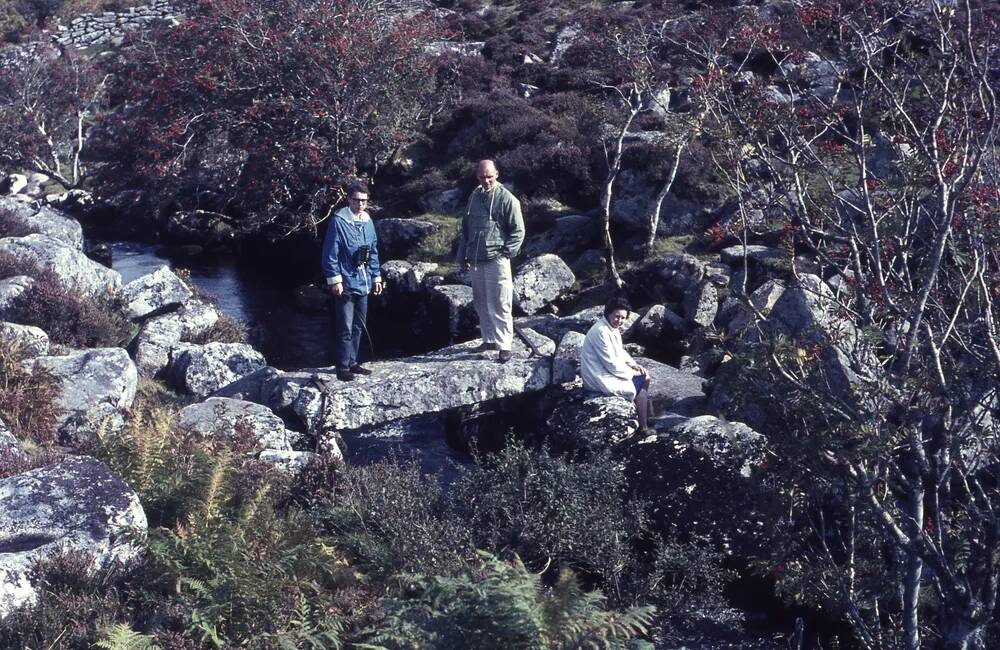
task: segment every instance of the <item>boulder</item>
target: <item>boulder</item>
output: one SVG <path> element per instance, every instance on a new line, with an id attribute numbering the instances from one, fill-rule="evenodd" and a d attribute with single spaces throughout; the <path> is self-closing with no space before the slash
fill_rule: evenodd
<path id="1" fill-rule="evenodd" d="M 757 319 L 755 311 L 749 306 L 733 298 L 733 305 L 719 315 L 730 334 L 736 335 L 746 333 L 747 328 L 751 326 Z M 755 290 L 749 298 L 749 303 L 767 319 L 774 306 L 781 297 L 785 290 L 785 284 L 782 280 L 773 279 L 766 282 Z"/>
<path id="2" fill-rule="evenodd" d="M 306 439 L 302 434 L 288 430 L 281 419 L 265 406 L 244 400 L 220 397 L 211 397 L 204 401 L 186 407 L 178 413 L 177 424 L 184 429 L 206 436 L 215 436 L 232 438 L 239 434 L 252 436 L 257 442 L 257 450 L 288 451 L 301 450 L 306 443 Z"/>
<path id="3" fill-rule="evenodd" d="M 383 264 L 380 271 L 388 289 L 405 293 L 415 293 L 426 287 L 425 280 L 439 268 L 438 264 L 430 262 L 418 262 L 412 263 L 402 260 L 391 260 Z"/>
<path id="4" fill-rule="evenodd" d="M 127 284 L 123 289 L 123 293 L 126 303 L 129 317 L 135 320 L 179 306 L 185 302 L 192 296 L 192 292 L 185 283 L 164 264 L 152 273 L 147 274 Z"/>
<path id="5" fill-rule="evenodd" d="M 553 361 L 552 384 L 562 384 L 574 382 L 579 376 L 580 354 L 585 338 L 584 334 L 574 331 L 567 331 L 560 340 Z"/>
<path id="6" fill-rule="evenodd" d="M 751 263 L 760 263 L 783 258 L 786 254 L 779 249 L 761 245 L 748 245 L 745 247 L 741 245 L 727 247 L 720 251 L 721 261 L 726 264 L 735 269 L 739 269 L 743 265 L 744 259 Z"/>
<path id="7" fill-rule="evenodd" d="M 814 52 L 809 51 L 804 54 L 802 62 L 789 66 L 788 75 L 791 80 L 814 88 L 836 86 L 842 72 L 843 64 L 826 59 Z"/>
<path id="8" fill-rule="evenodd" d="M 94 569 L 131 561 L 140 554 L 141 548 L 130 540 L 147 529 L 146 517 L 137 495 L 102 463 L 90 457 L 80 456 L 69 458 L 57 464 L 37 469 L 0 481 L 0 540 L 0 620 L 17 607 L 29 605 L 36 600 L 38 588 L 31 579 L 31 572 L 37 562 L 65 551 L 81 552 L 92 558 Z"/>
<path id="9" fill-rule="evenodd" d="M 1 417 L 0 419 L 0 459 L 4 454 L 13 453 L 20 454 L 20 444 Z"/>
<path id="10" fill-rule="evenodd" d="M 514 301 L 522 311 L 529 315 L 534 314 L 557 299 L 574 284 L 576 279 L 572 271 L 557 255 L 546 254 L 529 260 L 519 267 L 513 278 Z"/>
<path id="11" fill-rule="evenodd" d="M 709 457 L 745 478 L 749 478 L 755 469 L 764 464 L 766 439 L 744 423 L 726 421 L 710 415 L 703 415 L 684 420 L 669 429 L 669 434 L 678 442 L 688 445 L 702 454 Z"/>
<path id="12" fill-rule="evenodd" d="M 25 275 L 19 275 L 0 280 L 0 319 L 5 318 L 9 318 L 14 316 L 13 306 L 17 298 L 26 291 L 35 282 L 32 277 Z"/>
<path id="13" fill-rule="evenodd" d="M 123 348 L 94 348 L 74 352 L 60 356 L 37 357 L 29 362 L 34 369 L 44 369 L 57 380 L 59 387 L 57 429 L 64 444 L 75 444 L 90 437 L 100 428 L 119 427 L 123 424 L 121 411 L 130 407 L 135 396 L 138 378 L 137 368 Z"/>
<path id="14" fill-rule="evenodd" d="M 658 180 L 637 169 L 623 169 L 617 179 L 611 205 L 611 220 L 635 232 L 647 233 L 649 228 L 649 217 L 655 207 L 655 202 L 660 188 Z M 720 196 L 716 197 L 717 205 L 713 205 L 709 200 L 692 200 L 669 192 L 664 198 L 660 206 L 660 218 L 657 225 L 657 233 L 665 236 L 684 234 L 706 226 L 711 220 L 711 215 L 723 208 L 725 197 Z M 647 137 L 641 140 L 648 141 Z"/>
<path id="15" fill-rule="evenodd" d="M 49 351 L 49 337 L 44 331 L 37 327 L 6 322 L 0 322 L 0 340 L 13 343 L 20 348 L 26 358 L 46 355 Z"/>
<path id="16" fill-rule="evenodd" d="M 626 475 L 633 492 L 654 505 L 650 513 L 655 529 L 671 533 L 702 537 L 716 547 L 743 555 L 756 551 L 767 542 L 768 529 L 765 523 L 775 515 L 767 511 L 772 502 L 757 482 L 746 478 L 746 470 L 756 471 L 760 466 L 749 462 L 741 447 L 730 438 L 725 427 L 704 420 L 704 424 L 676 423 L 669 433 L 659 433 L 637 441 L 622 450 Z M 670 416 L 670 422 L 677 422 L 676 416 Z"/>
<path id="17" fill-rule="evenodd" d="M 554 340 L 561 340 L 566 332 L 573 331 L 585 334 L 596 321 L 603 316 L 603 306 L 593 306 L 563 317 L 546 314 L 523 318 L 515 318 L 515 327 L 529 327 Z M 623 338 L 627 338 L 632 334 L 631 329 L 639 319 L 638 313 L 630 312 L 623 326 Z"/>
<path id="18" fill-rule="evenodd" d="M 579 389 L 567 391 L 546 420 L 547 437 L 556 450 L 590 454 L 617 447 L 633 437 L 638 429 L 638 421 L 635 406 L 631 401 L 617 396 L 602 395 Z"/>
<path id="19" fill-rule="evenodd" d="M 426 413 L 435 413 L 494 399 L 509 397 L 543 389 L 551 383 L 552 357 L 535 354 L 516 336 L 513 342 L 513 358 L 505 364 L 496 363 L 496 353 L 473 353 L 476 342 L 468 342 L 414 357 L 365 363 L 374 374 L 346 382 L 337 381 L 332 367 L 314 372 L 291 372 L 279 374 L 261 392 L 281 401 L 269 404 L 277 412 L 292 411 L 310 432 L 352 430 Z"/>
<path id="20" fill-rule="evenodd" d="M 50 194 L 45 197 L 46 203 L 57 209 L 73 213 L 84 212 L 94 207 L 95 202 L 93 197 L 89 192 L 79 189 L 71 189 L 66 192 L 57 194 Z"/>
<path id="21" fill-rule="evenodd" d="M 94 297 L 121 289 L 121 277 L 119 273 L 90 260 L 84 253 L 66 245 L 61 241 L 43 234 L 32 234 L 24 237 L 0 239 L 0 251 L 6 251 L 24 263 L 31 264 L 53 271 L 64 283 L 84 294 Z"/>
<path id="22" fill-rule="evenodd" d="M 168 367 L 172 352 L 179 346 L 182 339 L 184 329 L 181 320 L 170 316 L 155 317 L 144 324 L 130 347 L 135 363 L 140 374 L 146 377 L 156 377 Z"/>
<path id="23" fill-rule="evenodd" d="M 30 204 L 7 198 L 0 197 L 0 212 L 6 212 L 17 221 L 36 232 L 53 238 L 76 250 L 83 251 L 83 231 L 80 223 L 62 212 L 51 207 L 46 206 L 36 209 Z"/>
<path id="24" fill-rule="evenodd" d="M 715 287 L 711 282 L 706 281 L 690 288 L 684 298 L 683 305 L 686 320 L 690 325 L 704 328 L 713 325 L 719 308 L 718 293 Z"/>
<path id="25" fill-rule="evenodd" d="M 530 259 L 549 252 L 558 255 L 563 259 L 571 259 L 590 248 L 600 243 L 599 230 L 594 218 L 585 215 L 571 214 L 556 218 L 552 227 L 540 233 L 529 235 L 520 253 Z"/>
<path id="26" fill-rule="evenodd" d="M 28 185 L 28 180 L 26 176 L 22 174 L 13 173 L 8 175 L 7 175 L 0 185 L 0 192 L 10 195 L 20 194 Z"/>
<path id="27" fill-rule="evenodd" d="M 691 415 L 703 413 L 706 405 L 705 380 L 692 372 L 684 370 L 644 357 L 637 357 L 636 362 L 646 368 L 649 372 L 651 380 L 648 392 L 650 401 L 657 412 L 667 410 L 684 415 Z"/>
<path id="28" fill-rule="evenodd" d="M 452 214 L 457 212 L 465 197 L 463 191 L 459 188 L 451 188 L 451 189 L 428 192 L 419 198 L 418 204 L 421 209 L 427 212 L 439 214 Z"/>
<path id="29" fill-rule="evenodd" d="M 638 343 L 649 346 L 660 343 L 662 339 L 668 338 L 675 339 L 682 339 L 690 329 L 686 320 L 667 307 L 661 304 L 654 304 L 645 311 L 632 328 L 632 335 Z"/>
<path id="30" fill-rule="evenodd" d="M 430 291 L 431 308 L 441 308 L 446 315 L 449 337 L 452 341 L 461 339 L 478 331 L 477 326 L 478 321 L 473 303 L 472 288 L 465 285 L 458 285 L 444 284 L 433 287 Z"/>
<path id="31" fill-rule="evenodd" d="M 375 220 L 375 225 L 378 237 L 378 251 L 381 259 L 408 258 L 420 246 L 424 239 L 438 230 L 438 226 L 430 222 L 416 219 L 387 218 Z"/>
<path id="32" fill-rule="evenodd" d="M 142 327 L 129 347 L 140 373 L 144 376 L 153 377 L 158 375 L 166 369 L 174 352 L 182 345 L 182 341 L 196 340 L 207 332 L 218 320 L 220 314 L 213 306 L 201 300 L 193 299 L 186 302 L 179 310 L 151 318 Z"/>
<path id="33" fill-rule="evenodd" d="M 205 345 L 187 345 L 177 348 L 172 356 L 169 372 L 173 383 L 180 389 L 200 397 L 204 397 L 266 365 L 263 355 L 247 344 L 239 343 L 210 343 Z"/>

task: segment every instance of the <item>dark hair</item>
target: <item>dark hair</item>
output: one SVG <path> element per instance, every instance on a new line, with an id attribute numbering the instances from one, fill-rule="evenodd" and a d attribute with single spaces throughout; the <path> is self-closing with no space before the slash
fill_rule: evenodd
<path id="1" fill-rule="evenodd" d="M 623 296 L 616 296 L 607 302 L 604 308 L 604 315 L 606 319 L 612 312 L 622 309 L 627 312 L 631 312 L 631 307 L 628 301 Z"/>
<path id="2" fill-rule="evenodd" d="M 347 192 L 347 196 L 350 197 L 357 193 L 370 194 L 369 189 L 367 183 L 362 181 L 353 182 L 348 185 Z"/>

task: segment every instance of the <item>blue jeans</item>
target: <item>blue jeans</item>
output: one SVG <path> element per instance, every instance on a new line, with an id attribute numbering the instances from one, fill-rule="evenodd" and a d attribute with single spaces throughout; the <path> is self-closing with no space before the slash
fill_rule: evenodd
<path id="1" fill-rule="evenodd" d="M 358 364 L 358 354 L 363 329 L 366 324 L 368 295 L 345 293 L 335 298 L 334 315 L 335 319 L 336 365 L 337 370 L 347 370 Z"/>

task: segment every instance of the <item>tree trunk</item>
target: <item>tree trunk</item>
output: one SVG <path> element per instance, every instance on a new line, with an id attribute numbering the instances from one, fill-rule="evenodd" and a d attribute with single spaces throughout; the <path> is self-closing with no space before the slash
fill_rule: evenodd
<path id="1" fill-rule="evenodd" d="M 608 173 L 602 191 L 601 202 L 603 237 L 609 281 L 613 282 L 617 288 L 621 288 L 625 285 L 615 267 L 613 242 L 610 233 L 610 209 L 613 192 L 613 185 L 620 170 L 623 151 L 623 141 L 633 120 L 640 110 L 641 102 L 639 97 L 632 95 L 629 99 L 629 114 L 618 134 L 609 163 Z"/>
<path id="2" fill-rule="evenodd" d="M 649 230 L 647 239 L 644 245 L 644 254 L 648 256 L 654 245 L 660 217 L 662 202 L 671 189 L 677 173 L 682 153 L 686 145 L 681 141 L 676 149 L 671 170 L 667 178 L 661 187 L 654 202 L 652 211 L 649 218 Z"/>

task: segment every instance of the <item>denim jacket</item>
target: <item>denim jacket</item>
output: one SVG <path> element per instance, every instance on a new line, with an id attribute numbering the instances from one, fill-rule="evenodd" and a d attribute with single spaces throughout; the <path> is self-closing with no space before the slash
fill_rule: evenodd
<path id="1" fill-rule="evenodd" d="M 328 285 L 343 282 L 345 292 L 360 295 L 368 295 L 376 281 L 380 281 L 380 266 L 377 245 L 377 237 L 373 222 L 367 212 L 363 211 L 355 218 L 349 207 L 342 207 L 330 220 L 322 248 L 322 269 Z M 367 265 L 358 265 L 358 250 L 364 246 L 369 246 L 369 257 Z"/>

